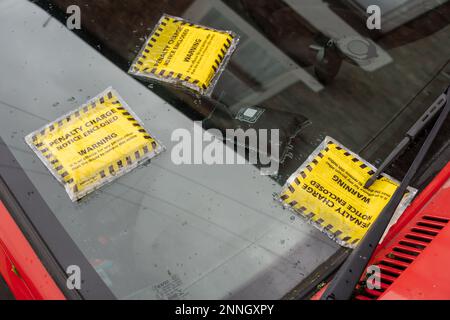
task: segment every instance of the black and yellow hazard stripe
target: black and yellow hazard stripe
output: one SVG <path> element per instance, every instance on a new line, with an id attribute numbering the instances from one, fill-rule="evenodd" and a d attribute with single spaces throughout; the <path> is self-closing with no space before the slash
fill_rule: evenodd
<path id="1" fill-rule="evenodd" d="M 165 15 L 162 20 L 148 39 L 144 48 L 141 53 L 136 62 L 137 65 L 142 66 L 144 65 L 147 59 L 147 56 L 153 48 L 158 39 L 164 31 L 170 22 L 176 22 L 176 20 L 166 15 Z M 164 76 L 167 70 L 162 69 L 158 69 L 158 64 L 159 63 L 155 62 L 152 68 L 146 67 L 142 70 L 144 73 L 148 73 L 156 75 Z M 137 72 L 141 70 L 138 66 L 134 66 L 134 70 Z"/>
<path id="2" fill-rule="evenodd" d="M 35 147 L 46 160 L 46 161 L 58 176 L 64 185 L 73 185 L 75 181 L 64 167 L 56 157 L 52 153 L 49 149 L 47 145 L 41 140 L 44 135 L 45 137 L 45 133 L 48 129 L 48 133 L 54 129 L 55 124 L 51 124 L 47 129 L 42 131 L 37 135 L 33 135 L 32 141 Z"/>
<path id="3" fill-rule="evenodd" d="M 157 146 L 156 142 L 152 142 L 151 145 L 147 145 L 125 156 L 121 159 L 117 160 L 117 162 L 110 164 L 109 167 L 102 170 L 98 173 L 102 179 L 116 175 L 124 169 L 125 167 L 130 166 L 140 161 L 148 154 L 154 150 Z"/>
<path id="4" fill-rule="evenodd" d="M 220 51 L 217 55 L 217 56 L 212 67 L 214 74 L 219 70 L 231 46 L 234 39 L 235 38 L 231 35 L 227 33 L 228 37 L 227 37 L 226 41 Z"/>
<path id="5" fill-rule="evenodd" d="M 169 17 L 165 16 L 163 20 L 157 27 L 157 28 L 150 37 L 147 41 L 145 46 L 142 52 L 135 63 L 142 67 L 147 59 L 147 55 L 153 48 L 158 39 L 165 28 L 172 19 Z M 157 70 L 157 68 L 152 68 L 151 71 L 148 67 L 143 69 L 144 73 L 145 72 L 156 74 Z M 140 69 L 138 66 L 134 66 L 134 69 L 137 73 Z M 155 64 L 154 67 L 157 67 L 157 64 Z"/>
<path id="6" fill-rule="evenodd" d="M 56 122 L 50 124 L 40 131 L 33 135 L 32 140 L 34 144 L 41 144 L 43 143 L 38 141 L 43 141 L 47 134 L 51 133 L 57 130 L 66 125 L 90 112 L 94 109 L 100 104 L 104 104 L 104 103 L 114 99 L 112 93 L 110 92 L 103 97 L 98 98 L 97 100 L 83 106 L 80 109 L 75 111 L 64 118 L 56 121 Z"/>
<path id="7" fill-rule="evenodd" d="M 97 107 L 98 103 L 105 103 L 105 99 L 112 100 L 112 94 L 110 91 L 105 97 L 102 97 L 90 103 L 85 105 L 79 109 L 65 117 L 50 124 L 33 136 L 32 141 L 36 148 L 46 160 L 49 165 L 57 175 L 64 185 L 69 185 L 71 189 L 77 192 L 78 188 L 73 177 L 68 172 L 54 155 L 50 151 L 48 146 L 46 146 L 44 142 L 47 135 L 57 130 L 88 113 Z"/>
<path id="8" fill-rule="evenodd" d="M 141 134 L 150 142 L 130 154 L 125 156 L 109 166 L 107 170 L 100 170 L 92 179 L 99 180 L 115 175 L 125 167 L 130 166 L 139 162 L 148 154 L 158 148 L 158 144 L 154 138 L 152 138 L 136 118 L 131 115 L 129 111 L 123 106 L 118 97 L 117 98 L 111 90 L 102 96 L 85 105 L 62 119 L 50 124 L 40 131 L 32 136 L 31 140 L 35 147 L 47 161 L 47 162 L 60 179 L 64 185 L 69 186 L 73 193 L 77 194 L 81 188 L 74 179 L 55 156 L 50 152 L 49 148 L 44 142 L 47 135 L 69 123 L 77 119 L 85 116 L 101 105 L 110 104 L 112 108 L 116 109 L 116 112 L 121 113 L 127 120 L 131 122 L 137 133 Z"/>
<path id="9" fill-rule="evenodd" d="M 147 41 L 145 46 L 140 54 L 137 58 L 135 64 L 131 69 L 135 72 L 140 72 L 159 78 L 169 79 L 181 82 L 186 82 L 190 84 L 200 91 L 207 90 L 211 82 L 211 81 L 218 72 L 228 53 L 235 38 L 233 35 L 226 31 L 218 30 L 204 26 L 191 23 L 185 20 L 165 15 L 161 21 Z M 170 23 L 178 23 L 182 26 L 186 26 L 198 29 L 217 33 L 227 35 L 225 42 L 216 57 L 211 67 L 212 69 L 207 81 L 202 81 L 191 76 L 180 73 L 160 67 L 159 63 L 155 61 L 152 66 L 146 66 L 146 62 L 148 61 L 148 55 L 154 47 L 161 35 L 169 24 Z"/>
<path id="10" fill-rule="evenodd" d="M 360 169 L 366 170 L 368 175 L 373 175 L 375 172 L 360 159 L 330 140 L 324 149 L 320 151 L 317 155 L 304 169 L 299 172 L 292 182 L 287 185 L 286 188 L 280 196 L 280 200 L 286 205 L 293 209 L 297 213 L 308 220 L 317 227 L 327 232 L 328 235 L 332 238 L 347 244 L 353 245 L 360 241 L 360 239 L 353 239 L 352 237 L 345 235 L 343 231 L 330 224 L 323 225 L 325 221 L 312 212 L 308 212 L 308 209 L 300 204 L 295 200 L 291 199 L 291 197 L 301 185 L 301 179 L 305 179 L 309 173 L 313 171 L 314 168 L 325 155 L 328 152 L 333 148 L 338 151 L 341 151 L 344 156 L 351 157 L 353 162 L 359 164 Z M 381 175 L 378 179 L 382 179 Z"/>
<path id="11" fill-rule="evenodd" d="M 335 143 L 329 140 L 328 144 L 328 148 L 333 148 L 336 150 L 341 152 L 344 156 L 352 158 L 351 159 L 351 160 L 367 173 L 370 176 L 374 175 L 375 171 L 367 165 L 359 158 L 355 156 Z M 378 179 L 382 179 L 383 177 L 381 174 L 378 178 Z"/>
<path id="12" fill-rule="evenodd" d="M 99 171 L 96 175 L 95 179 L 102 180 L 114 176 L 121 172 L 125 167 L 129 167 L 140 162 L 147 154 L 157 149 L 158 145 L 155 139 L 151 137 L 138 120 L 132 115 L 128 109 L 123 106 L 119 99 L 112 94 L 112 92 L 109 92 L 104 96 L 98 99 L 101 104 L 107 103 L 111 103 L 118 113 L 122 114 L 133 126 L 136 130 L 136 132 L 141 134 L 150 142 L 135 151 L 134 151 L 118 160 L 114 163 L 110 164 L 108 168 Z"/>

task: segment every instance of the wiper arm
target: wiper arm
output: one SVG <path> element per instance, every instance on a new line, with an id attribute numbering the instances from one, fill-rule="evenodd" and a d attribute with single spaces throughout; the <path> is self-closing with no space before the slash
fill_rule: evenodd
<path id="1" fill-rule="evenodd" d="M 392 151 L 378 168 L 376 172 L 365 184 L 365 188 L 369 188 L 378 178 L 383 171 L 394 161 L 426 126 L 433 120 L 435 115 L 439 113 L 445 105 L 447 100 L 444 92 L 428 109 L 419 119 L 409 130 L 406 135 L 398 145 Z"/>
<path id="2" fill-rule="evenodd" d="M 389 223 L 407 188 L 423 161 L 438 133 L 449 114 L 450 110 L 450 86 L 444 95 L 445 101 L 445 105 L 419 152 L 412 163 L 400 185 L 395 192 L 390 200 L 361 241 L 341 267 L 327 289 L 322 296 L 321 300 L 347 300 L 351 298 L 355 288 L 359 281 L 365 269 Z M 418 134 L 414 127 L 409 132 Z M 428 121 L 424 117 L 420 119 Z"/>

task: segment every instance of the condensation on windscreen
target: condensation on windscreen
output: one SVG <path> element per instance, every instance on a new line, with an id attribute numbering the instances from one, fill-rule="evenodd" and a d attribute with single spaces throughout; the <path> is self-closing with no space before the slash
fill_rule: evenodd
<path id="1" fill-rule="evenodd" d="M 171 161 L 170 154 L 175 142 L 171 141 L 171 134 L 178 128 L 193 130 L 192 121 L 110 63 L 87 44 L 52 20 L 43 29 L 41 24 L 49 18 L 47 14 L 28 2 L 8 1 L 7 6 L 0 8 L 0 37 L 7 40 L 12 29 L 19 42 L 11 41 L 0 54 L 1 61 L 11 61 L 2 71 L 0 95 L 7 104 L 1 107 L 1 135 L 42 196 L 67 231 L 106 283 L 119 298 L 181 299 L 232 298 L 276 299 L 283 296 L 336 250 L 336 245 L 304 223 L 286 212 L 271 197 L 281 187 L 269 177 L 262 176 L 257 168 L 250 165 L 224 166 L 193 165 L 177 166 Z M 26 145 L 23 139 L 26 134 L 73 110 L 110 85 L 114 86 L 152 133 L 165 143 L 167 150 L 152 161 L 150 165 L 136 170 L 97 191 L 78 203 L 72 203 L 63 189 Z M 22 52 L 20 44 L 23 40 L 34 50 Z M 19 80 L 24 91 L 16 87 Z"/>
<path id="2" fill-rule="evenodd" d="M 331 136 L 375 165 L 393 148 L 396 142 L 428 105 L 408 103 L 434 78 L 438 86 L 449 80 L 442 74 L 436 74 L 448 61 L 450 46 L 443 45 L 450 37 L 448 15 L 438 14 L 424 36 L 420 17 L 415 19 L 416 28 L 405 27 L 385 33 L 375 44 L 364 38 L 365 20 L 353 6 L 338 8 L 322 0 L 306 5 L 296 1 L 252 0 L 218 1 L 184 0 L 168 5 L 165 1 L 101 2 L 94 2 L 82 7 L 82 33 L 91 35 L 85 43 L 37 6 L 25 1 L 5 0 L 0 3 L 0 38 L 5 40 L 0 55 L 3 62 L 0 78 L 0 134 L 56 216 L 104 280 L 119 298 L 195 299 L 212 298 L 275 299 L 283 296 L 337 250 L 337 245 L 274 201 L 273 195 L 327 136 Z M 117 88 L 146 126 L 164 143 L 168 150 L 153 161 L 150 166 L 136 170 L 78 204 L 73 204 L 24 143 L 23 136 L 84 103 L 108 86 Z M 126 75 L 128 68 L 163 11 L 220 30 L 231 30 L 240 36 L 240 43 L 215 88 L 211 98 L 205 98 L 155 82 L 147 88 Z M 249 127 L 275 127 L 286 136 L 286 161 L 280 166 L 278 177 L 264 177 L 254 166 L 176 166 L 171 162 L 172 134 L 175 129 L 193 130 L 194 114 L 220 129 L 235 128 L 244 123 Z M 321 70 L 317 65 L 317 50 L 323 42 L 319 34 L 336 38 L 345 59 L 334 61 L 339 69 L 329 83 L 319 81 Z M 236 120 L 246 109 L 265 110 L 260 119 L 277 119 L 277 123 L 252 119 Z M 376 51 L 377 56 L 351 55 L 356 42 L 357 48 L 366 47 Z M 55 9 L 83 2 L 77 0 L 53 0 Z M 298 117 L 303 128 L 292 138 L 292 127 Z M 342 13 L 353 14 L 352 24 Z M 107 58 L 111 58 L 122 70 L 115 67 Z M 155 95 L 152 90 L 162 96 L 167 102 Z"/>

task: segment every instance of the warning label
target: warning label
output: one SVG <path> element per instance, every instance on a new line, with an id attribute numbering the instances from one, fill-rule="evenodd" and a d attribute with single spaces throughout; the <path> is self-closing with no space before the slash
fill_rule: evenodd
<path id="1" fill-rule="evenodd" d="M 206 93 L 220 73 L 226 62 L 236 46 L 238 39 L 236 35 L 228 31 L 221 31 L 189 23 L 183 19 L 164 15 L 158 24 L 142 50 L 131 67 L 129 72 L 134 75 L 155 78 L 163 81 L 179 83 L 202 93 Z"/>
<path id="2" fill-rule="evenodd" d="M 358 158 L 358 156 L 347 150 L 331 139 L 327 138 L 322 148 L 315 153 L 308 162 L 299 169 L 288 181 L 280 196 L 282 203 L 313 222 L 313 224 L 325 232 L 344 246 L 353 247 L 359 242 L 386 205 L 398 187 L 398 183 L 385 175 L 381 176 L 369 189 L 364 188 L 364 184 L 375 172 L 373 167 Z"/>
<path id="3" fill-rule="evenodd" d="M 108 89 L 99 96 L 72 113 L 59 119 L 40 130 L 27 136 L 26 141 L 34 150 L 59 181 L 64 184 L 72 200 L 75 201 L 104 184 L 129 171 L 144 161 L 149 159 L 162 152 L 163 148 L 144 128 L 117 93 L 113 89 Z"/>

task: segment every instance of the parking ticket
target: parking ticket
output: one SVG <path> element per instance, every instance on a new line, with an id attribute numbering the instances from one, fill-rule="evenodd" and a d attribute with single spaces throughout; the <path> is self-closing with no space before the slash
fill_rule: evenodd
<path id="1" fill-rule="evenodd" d="M 59 182 L 64 185 L 72 201 L 76 201 L 107 183 L 112 181 L 159 154 L 164 150 L 164 146 L 149 133 L 137 117 L 113 88 L 108 89 L 73 112 L 60 118 L 27 136 L 25 140 L 35 152 Z"/>
<path id="2" fill-rule="evenodd" d="M 211 94 L 216 82 L 223 71 L 238 43 L 239 37 L 231 31 L 223 31 L 191 23 L 180 18 L 167 15 L 163 15 L 130 68 L 129 73 L 145 79 L 154 79 L 186 87 L 205 95 Z"/>
<path id="3" fill-rule="evenodd" d="M 279 197 L 283 205 L 307 219 L 316 227 L 324 232 L 331 238 L 343 246 L 352 248 L 356 246 L 385 207 L 398 187 L 400 183 L 384 173 L 370 188 L 366 189 L 364 185 L 371 175 L 375 174 L 376 168 L 328 136 L 324 141 L 299 169 L 288 179 Z M 403 211 L 418 191 L 409 187 L 398 210 Z"/>

